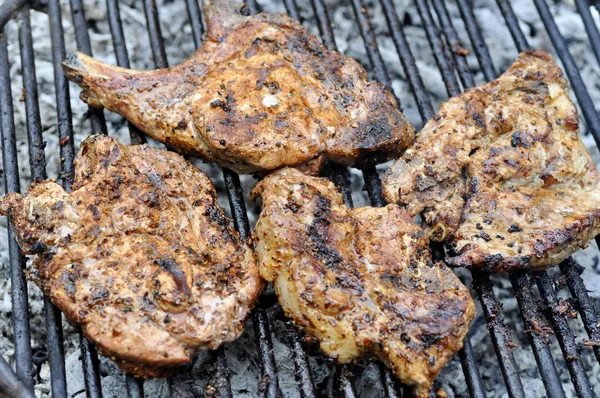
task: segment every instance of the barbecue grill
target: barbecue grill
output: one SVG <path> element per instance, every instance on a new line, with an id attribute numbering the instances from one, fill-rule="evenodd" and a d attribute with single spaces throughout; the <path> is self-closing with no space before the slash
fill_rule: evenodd
<path id="1" fill-rule="evenodd" d="M 30 6 L 47 12 L 50 22 L 57 114 L 57 131 L 60 142 L 61 169 L 60 180 L 68 191 L 73 181 L 73 159 L 75 153 L 68 82 L 62 72 L 61 63 L 65 56 L 65 43 L 58 0 L 30 3 L 26 0 L 7 0 L 0 8 L 0 28 L 14 16 L 20 21 L 19 38 L 32 180 L 46 179 L 44 147 L 40 117 L 30 17 Z M 546 271 L 519 272 L 508 274 L 535 359 L 548 397 L 566 397 L 549 345 L 547 325 L 559 342 L 576 394 L 582 397 L 594 397 L 581 357 L 580 346 L 568 323 L 568 315 L 560 305 L 552 278 Z M 23 269 L 25 260 L 9 230 L 9 244 L 12 290 L 12 312 L 15 341 L 15 371 L 0 355 L 0 388 L 10 396 L 32 397 L 34 380 L 27 291 Z M 475 85 L 475 79 L 462 49 L 463 45 L 449 15 L 445 0 L 415 0 L 428 39 L 449 97 Z M 495 296 L 489 276 L 481 272 L 472 272 L 473 285 L 482 306 L 509 398 L 526 397 L 512 349 L 511 332 L 505 323 L 501 305 Z M 600 147 L 600 119 L 564 38 L 559 31 L 545 0 L 533 0 L 571 84 L 588 130 Z M 6 34 L 0 34 L 0 96 L 3 161 L 6 192 L 20 191 Z M 375 0 L 380 2 L 423 123 L 434 115 L 434 110 L 392 0 Z M 580 275 L 581 267 L 570 257 L 559 266 L 588 335 L 589 348 L 600 363 L 600 321 L 597 304 L 590 296 Z M 266 398 L 281 396 L 270 328 L 269 308 L 274 302 L 267 297 L 260 301 L 252 316 L 262 375 L 261 388 Z M 53 397 L 67 397 L 66 375 L 60 312 L 45 298 L 44 307 Z M 365 0 L 351 0 L 374 78 L 391 88 L 391 80 L 380 52 Z M 493 80 L 497 74 L 469 0 L 455 0 L 485 80 Z M 316 397 L 320 394 L 313 382 L 307 354 L 303 347 L 302 340 L 290 321 L 285 321 L 286 333 L 293 356 L 298 390 L 302 397 Z M 235 226 L 243 238 L 249 235 L 250 227 L 239 177 L 230 170 L 223 169 L 223 177 Z M 157 68 L 167 67 L 168 63 L 155 0 L 142 0 L 154 63 Z M 80 344 L 87 397 L 102 397 L 98 357 L 93 345 L 80 334 Z M 212 376 L 204 394 L 231 398 L 230 376 L 223 348 L 213 352 Z M 468 337 L 459 355 L 470 397 L 487 397 L 471 344 Z M 109 23 L 118 66 L 130 67 L 117 0 L 106 0 Z M 92 49 L 82 0 L 70 0 L 78 50 L 91 55 Z M 325 46 L 332 51 L 337 49 L 326 5 L 323 0 L 311 0 L 315 19 Z M 517 48 L 520 52 L 530 47 L 508 0 L 496 0 Z M 600 61 L 600 36 L 586 0 L 574 0 L 585 26 L 596 58 Z M 375 166 L 361 170 L 371 206 L 384 206 L 380 180 Z M 353 367 L 337 366 L 334 372 L 336 376 L 335 393 L 345 397 L 355 397 Z M 348 169 L 331 164 L 324 173 L 340 187 L 348 204 L 352 205 Z M 196 47 L 201 44 L 203 28 L 198 0 L 185 0 Z M 381 380 L 388 397 L 410 396 L 410 390 L 398 384 L 386 367 L 380 366 Z M 94 133 L 108 134 L 103 112 L 90 108 L 89 115 Z M 126 388 L 129 397 L 143 397 L 143 381 L 126 376 Z M 302 20 L 295 0 L 282 0 L 290 16 Z M 131 143 L 143 143 L 145 137 L 130 124 Z M 248 13 L 260 11 L 256 0 L 247 0 Z M 439 248 L 434 247 L 434 253 L 441 256 Z"/>

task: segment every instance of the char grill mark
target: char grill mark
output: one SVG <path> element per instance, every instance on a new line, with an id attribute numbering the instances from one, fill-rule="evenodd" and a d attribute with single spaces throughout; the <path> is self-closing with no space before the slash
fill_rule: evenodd
<path id="1" fill-rule="evenodd" d="M 336 265 L 342 262 L 341 255 L 334 249 L 329 246 L 330 239 L 327 233 L 327 229 L 329 225 L 332 214 L 330 209 L 331 203 L 328 199 L 321 196 L 318 196 L 316 200 L 313 216 L 314 220 L 307 228 L 306 232 L 312 243 L 311 247 L 314 252 L 317 259 L 324 262 L 328 268 L 335 270 Z"/>

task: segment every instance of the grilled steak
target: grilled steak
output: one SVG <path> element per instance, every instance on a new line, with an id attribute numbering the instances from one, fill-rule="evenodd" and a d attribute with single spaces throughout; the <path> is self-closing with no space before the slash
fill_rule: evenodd
<path id="1" fill-rule="evenodd" d="M 70 321 L 81 326 L 87 337 L 98 345 L 100 353 L 114 359 L 123 370 L 136 376 L 153 377 L 169 375 L 176 366 L 190 362 L 195 349 L 217 348 L 221 343 L 233 340 L 241 334 L 245 320 L 263 286 L 250 244 L 240 238 L 216 202 L 215 190 L 207 177 L 177 154 L 153 149 L 145 145 L 127 147 L 106 136 L 94 136 L 83 142 L 77 158 L 73 191 L 69 194 L 53 181 L 35 182 L 25 197 L 15 193 L 7 195 L 0 200 L 0 213 L 11 215 L 18 241 L 24 253 L 36 255 L 30 276 Z"/>
<path id="2" fill-rule="evenodd" d="M 364 69 L 353 59 L 328 50 L 298 22 L 282 14 L 263 13 L 251 16 L 242 16 L 239 11 L 243 4 L 229 0 L 205 0 L 204 5 L 207 27 L 204 44 L 197 53 L 183 63 L 168 69 L 149 71 L 133 71 L 107 65 L 78 52 L 69 56 L 64 64 L 68 77 L 83 88 L 81 98 L 90 105 L 119 113 L 153 138 L 183 153 L 198 156 L 221 164 L 239 173 L 267 172 L 285 166 L 301 166 L 316 173 L 325 159 L 348 165 L 361 165 L 398 156 L 414 139 L 414 130 L 397 108 L 392 94 L 381 84 L 367 81 Z"/>
<path id="3" fill-rule="evenodd" d="M 388 201 L 405 205 L 412 216 L 422 211 L 432 240 L 449 240 L 449 264 L 502 272 L 522 268 L 541 268 L 558 264 L 600 232 L 600 179 L 592 159 L 580 139 L 577 111 L 567 94 L 567 82 L 549 54 L 540 51 L 529 51 L 521 54 L 513 65 L 497 80 L 470 90 L 444 103 L 434 118 L 428 122 L 412 147 L 387 172 L 383 182 L 385 195 Z"/>
<path id="4" fill-rule="evenodd" d="M 262 278 L 273 283 L 283 309 L 299 328 L 318 339 L 322 350 L 342 363 L 348 363 L 363 357 L 379 357 L 403 383 L 414 386 L 417 397 L 427 397 L 430 386 L 445 363 L 460 349 L 475 311 L 469 291 L 447 266 L 432 261 L 426 235 L 397 204 L 381 208 L 366 207 L 354 209 L 346 207 L 334 184 L 324 179 L 307 176 L 294 169 L 284 169 L 270 175 L 253 189 L 250 198 L 262 197 L 263 209 L 255 229 L 255 246 Z"/>

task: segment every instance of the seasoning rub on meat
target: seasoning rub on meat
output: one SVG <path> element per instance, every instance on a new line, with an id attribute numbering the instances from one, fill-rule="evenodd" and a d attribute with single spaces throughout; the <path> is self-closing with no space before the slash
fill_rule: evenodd
<path id="1" fill-rule="evenodd" d="M 401 207 L 392 204 L 382 208 L 365 207 L 353 209 L 346 207 L 334 184 L 325 179 L 307 176 L 294 169 L 283 169 L 272 174 L 259 183 L 250 194 L 252 198 L 262 197 L 263 208 L 255 229 L 255 246 L 262 278 L 273 283 L 281 305 L 296 326 L 318 339 L 322 350 L 342 363 L 348 363 L 363 357 L 377 357 L 385 363 L 403 383 L 414 386 L 417 398 L 428 397 L 429 388 L 443 366 L 461 346 L 475 311 L 474 304 L 468 290 L 444 263 L 432 261 L 428 246 L 429 241 L 422 230 Z"/>
<path id="2" fill-rule="evenodd" d="M 107 109 L 122 115 L 151 137 L 182 153 L 201 157 L 218 163 L 240 173 L 264 173 L 286 166 L 297 166 L 316 173 L 326 159 L 346 165 L 362 165 L 399 156 L 414 140 L 414 129 L 396 107 L 396 102 L 389 90 L 379 83 L 368 82 L 365 70 L 353 59 L 328 50 L 298 22 L 285 15 L 265 13 L 249 16 L 240 15 L 242 4 L 231 0 L 204 0 L 204 8 L 207 30 L 202 47 L 188 60 L 174 67 L 150 71 L 135 71 L 107 65 L 80 53 L 73 54 L 63 63 L 67 76 L 83 88 L 81 98 L 91 106 Z"/>
<path id="3" fill-rule="evenodd" d="M 87 337 L 98 345 L 101 354 L 111 357 L 125 371 L 139 377 L 156 377 L 168 375 L 179 365 L 190 362 L 195 349 L 213 349 L 240 336 L 247 317 L 263 287 L 251 244 L 240 237 L 216 202 L 216 193 L 209 179 L 179 155 L 143 145 L 126 147 L 106 136 L 94 136 L 83 142 L 76 160 L 74 190 L 69 194 L 52 181 L 34 182 L 25 198 L 13 192 L 0 199 L 0 213 L 12 217 L 16 237 L 24 254 L 35 254 L 31 278 L 71 322 L 81 326 Z"/>
<path id="4" fill-rule="evenodd" d="M 388 201 L 405 205 L 411 216 L 422 212 L 432 240 L 449 242 L 447 262 L 452 265 L 502 272 L 525 268 L 542 268 L 559 263 L 600 233 L 600 177 L 590 156 L 580 139 L 577 110 L 567 95 L 568 85 L 560 69 L 546 52 L 528 51 L 519 55 L 515 63 L 498 79 L 457 96 L 444 103 L 434 118 L 428 122 L 411 148 L 391 166 L 383 180 L 384 193 Z"/>

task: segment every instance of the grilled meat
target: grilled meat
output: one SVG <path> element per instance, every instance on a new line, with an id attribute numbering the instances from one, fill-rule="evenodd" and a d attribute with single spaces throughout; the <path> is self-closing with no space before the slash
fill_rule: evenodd
<path id="1" fill-rule="evenodd" d="M 297 326 L 318 339 L 322 350 L 342 363 L 348 363 L 363 357 L 379 357 L 403 383 L 413 386 L 418 397 L 427 397 L 429 388 L 443 366 L 460 348 L 474 314 L 474 304 L 467 289 L 447 266 L 432 261 L 426 235 L 397 204 L 381 208 L 366 207 L 354 209 L 346 207 L 334 184 L 324 179 L 306 176 L 294 169 L 284 169 L 269 176 L 254 188 L 250 198 L 262 197 L 263 209 L 255 229 L 255 245 L 261 276 L 273 283 L 283 309 Z"/>
<path id="2" fill-rule="evenodd" d="M 364 69 L 353 59 L 328 50 L 298 22 L 282 14 L 263 13 L 251 16 L 242 16 L 239 12 L 242 5 L 231 0 L 206 0 L 204 5 L 207 27 L 204 44 L 190 59 L 172 68 L 150 71 L 133 71 L 107 65 L 78 52 L 69 56 L 64 65 L 68 77 L 83 88 L 81 98 L 90 105 L 119 113 L 153 138 L 185 154 L 198 156 L 221 164 L 239 173 L 266 172 L 286 166 L 302 166 L 316 173 L 325 159 L 348 165 L 359 165 L 398 156 L 414 139 L 414 130 L 397 108 L 392 94 L 381 84 L 367 81 Z"/>
<path id="3" fill-rule="evenodd" d="M 123 370 L 136 376 L 153 377 L 169 375 L 178 365 L 190 362 L 195 349 L 217 348 L 221 343 L 233 340 L 241 334 L 245 320 L 263 286 L 251 246 L 238 235 L 216 202 L 215 190 L 207 177 L 177 154 L 153 149 L 145 145 L 127 147 L 106 136 L 96 136 L 84 141 L 77 157 L 73 192 L 67 193 L 53 181 L 35 182 L 25 197 L 15 193 L 7 195 L 0 200 L 0 213 L 11 215 L 18 241 L 23 252 L 36 255 L 31 276 L 34 281 L 70 321 L 81 326 L 87 337 L 98 345 L 100 353 L 114 359 Z"/>
<path id="4" fill-rule="evenodd" d="M 547 53 L 540 51 L 530 51 L 520 54 L 515 63 L 497 80 L 468 91 L 447 101 L 419 135 L 413 147 L 391 166 L 383 181 L 385 195 L 388 201 L 405 205 L 412 216 L 422 211 L 432 240 L 449 240 L 447 262 L 452 265 L 501 272 L 523 268 L 541 268 L 558 264 L 600 232 L 600 179 L 590 156 L 579 137 L 577 110 L 566 94 L 568 87 L 561 70 Z"/>

